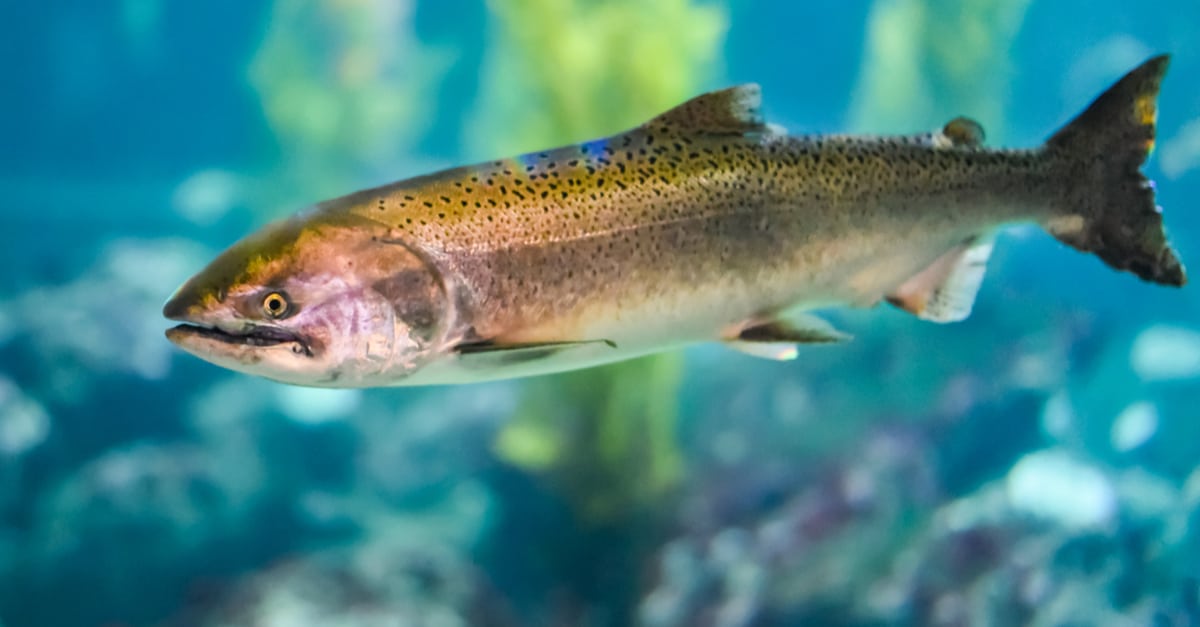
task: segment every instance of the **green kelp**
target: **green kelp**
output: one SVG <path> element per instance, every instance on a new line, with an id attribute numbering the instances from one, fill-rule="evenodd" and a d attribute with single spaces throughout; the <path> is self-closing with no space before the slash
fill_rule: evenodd
<path id="1" fill-rule="evenodd" d="M 495 447 L 502 457 L 531 471 L 548 475 L 572 501 L 577 511 L 589 520 L 606 521 L 628 514 L 629 509 L 651 503 L 675 486 L 682 476 L 683 462 L 677 439 L 678 397 L 682 375 L 682 359 L 676 354 L 638 359 L 613 366 L 528 380 L 524 401 L 514 418 L 501 433 Z"/>
<path id="2" fill-rule="evenodd" d="M 468 135 L 478 140 L 472 151 L 480 157 L 541 149 L 624 130 L 698 93 L 720 67 L 720 55 L 727 27 L 726 11 L 720 5 L 682 0 L 495 0 L 488 2 L 494 21 L 483 74 L 482 97 Z"/>
<path id="3" fill-rule="evenodd" d="M 893 131 L 903 128 L 918 128 L 945 117 L 948 111 L 967 112 L 980 121 L 993 138 L 1002 136 L 1009 87 L 1014 74 L 1010 64 L 1010 52 L 1031 0 L 877 0 L 871 10 L 863 62 L 850 121 L 855 130 L 868 132 Z"/>
<path id="4" fill-rule="evenodd" d="M 285 189 L 288 198 L 264 198 L 263 206 L 290 206 L 304 199 L 329 195 L 337 190 L 361 185 L 369 172 L 391 172 L 406 161 L 437 112 L 436 87 L 450 67 L 453 53 L 431 48 L 419 41 L 413 26 L 414 2 L 383 3 L 360 0 L 277 0 L 274 4 L 267 34 L 249 69 L 250 81 L 261 99 L 264 114 L 285 156 L 286 168 L 268 189 Z"/>

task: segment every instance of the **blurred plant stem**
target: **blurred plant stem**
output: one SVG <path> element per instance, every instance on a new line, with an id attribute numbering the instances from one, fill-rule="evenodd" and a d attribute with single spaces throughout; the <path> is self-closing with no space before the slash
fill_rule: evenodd
<path id="1" fill-rule="evenodd" d="M 570 593 L 564 603 L 600 620 L 590 624 L 630 624 L 653 547 L 669 508 L 662 505 L 678 486 L 685 470 L 677 432 L 683 363 L 677 353 L 526 381 L 518 410 L 499 435 L 494 446 L 500 458 L 540 478 L 570 507 L 575 525 L 547 550 L 562 557 L 553 576 Z M 469 151 L 480 157 L 531 151 L 612 134 L 634 126 L 696 94 L 716 75 L 727 24 L 725 7 L 683 0 L 491 0 L 488 4 L 493 20 L 478 108 L 466 136 L 474 138 Z M 562 624 L 578 624 L 583 618 L 560 606 Z"/>
<path id="2" fill-rule="evenodd" d="M 507 154 L 585 140 L 629 128 L 697 93 L 714 72 L 727 25 L 723 7 L 680 0 L 493 0 L 488 3 L 495 20 L 479 110 L 474 122 L 480 153 Z M 499 436 L 495 447 L 499 455 L 514 465 L 539 474 L 558 488 L 583 522 L 601 525 L 623 520 L 652 505 L 677 485 L 684 470 L 676 436 L 682 362 L 677 353 L 528 381 L 521 407 Z"/>
<path id="3" fill-rule="evenodd" d="M 507 154 L 585 140 L 631 127 L 693 95 L 713 76 L 727 25 L 723 7 L 680 0 L 492 0 L 489 5 L 494 21 L 479 109 L 474 121 L 480 154 Z M 559 486 L 580 517 L 597 523 L 616 520 L 652 503 L 677 484 L 683 469 L 675 433 L 682 358 L 669 355 L 528 381 L 523 404 L 497 439 L 497 453 L 515 465 L 537 473 Z"/>
<path id="4" fill-rule="evenodd" d="M 1010 61 L 1011 51 L 1031 0 L 876 0 L 870 14 L 865 52 L 851 115 L 851 125 L 856 132 L 899 132 L 921 130 L 924 125 L 944 123 L 959 113 L 979 120 L 992 137 L 1002 137 L 1009 90 L 1014 74 Z"/>
<path id="5" fill-rule="evenodd" d="M 497 453 L 506 460 L 549 478 L 561 490 L 584 520 L 599 523 L 610 522 L 654 502 L 677 485 L 684 467 L 676 436 L 682 360 L 678 354 L 645 358 L 605 367 L 534 379 L 527 382 L 523 402 L 496 442 Z"/>

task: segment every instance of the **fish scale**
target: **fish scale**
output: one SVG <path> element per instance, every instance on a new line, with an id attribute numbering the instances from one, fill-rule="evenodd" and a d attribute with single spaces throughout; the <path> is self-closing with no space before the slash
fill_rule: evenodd
<path id="1" fill-rule="evenodd" d="M 750 312 L 776 311 L 806 296 L 804 289 L 829 291 L 814 295 L 825 299 L 878 300 L 883 294 L 840 294 L 835 285 L 807 286 L 802 278 L 828 274 L 826 264 L 846 264 L 845 255 L 827 255 L 808 244 L 815 239 L 837 243 L 853 237 L 864 221 L 888 220 L 889 196 L 908 197 L 918 186 L 926 199 L 978 178 L 976 169 L 1016 162 L 1003 171 L 1011 178 L 1018 169 L 1031 180 L 1041 165 L 1027 153 L 1004 153 L 966 165 L 962 154 L 931 152 L 911 138 L 877 140 L 789 138 L 771 133 L 683 137 L 668 125 L 650 126 L 606 142 L 557 150 L 445 173 L 367 192 L 379 198 L 386 211 L 364 214 L 396 226 L 400 238 L 408 236 L 439 254 L 450 257 L 475 306 L 482 309 L 476 334 L 520 342 L 565 341 L 590 321 L 589 305 L 611 312 L 637 308 L 660 295 L 662 284 L 683 285 L 728 296 L 731 289 L 755 290 Z M 956 229 L 939 237 L 949 245 L 980 228 L 956 216 Z M 372 204 L 359 197 L 344 206 L 367 209 Z M 980 220 L 995 219 L 994 208 L 984 206 Z M 940 250 L 915 260 L 918 267 L 932 260 Z M 763 271 L 764 260 L 774 260 L 774 272 Z M 928 201 L 953 206 L 958 200 Z M 713 328 L 696 329 L 711 336 Z"/>

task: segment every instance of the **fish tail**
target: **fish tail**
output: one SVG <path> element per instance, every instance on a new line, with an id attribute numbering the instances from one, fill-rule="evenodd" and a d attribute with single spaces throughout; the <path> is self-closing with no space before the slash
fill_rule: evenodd
<path id="1" fill-rule="evenodd" d="M 1176 253 L 1167 241 L 1160 207 L 1156 204 L 1153 184 L 1140 170 L 1154 146 L 1158 91 L 1170 59 L 1165 55 L 1152 58 L 1130 72 L 1101 95 L 1083 112 L 1048 140 L 1046 150 L 1058 164 L 1057 171 L 1069 181 L 1057 203 L 1058 214 L 1044 224 L 1047 230 L 1061 241 L 1079 250 L 1094 253 L 1113 268 L 1132 272 L 1145 281 L 1181 287 L 1186 281 L 1185 271 Z"/>

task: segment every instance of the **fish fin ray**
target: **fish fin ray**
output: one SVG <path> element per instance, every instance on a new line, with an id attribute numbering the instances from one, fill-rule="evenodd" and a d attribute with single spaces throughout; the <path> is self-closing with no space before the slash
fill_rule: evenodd
<path id="1" fill-rule="evenodd" d="M 661 114 L 647 122 L 644 126 L 649 128 L 665 126 L 674 130 L 721 135 L 772 133 L 772 128 L 766 123 L 761 111 L 761 87 L 753 82 L 699 95 Z"/>
<path id="2" fill-rule="evenodd" d="M 889 303 L 922 319 L 940 323 L 945 323 L 961 321 L 969 316 L 986 271 L 986 266 L 994 245 L 992 238 L 972 238 L 939 257 L 931 264 L 906 281 L 886 298 Z"/>
<path id="3" fill-rule="evenodd" d="M 791 313 L 775 319 L 751 321 L 738 326 L 732 331 L 726 334 L 725 342 L 730 348 L 753 356 L 777 360 L 790 360 L 798 357 L 798 344 L 824 344 L 848 341 L 850 336 L 838 330 L 822 318 L 806 313 Z"/>

